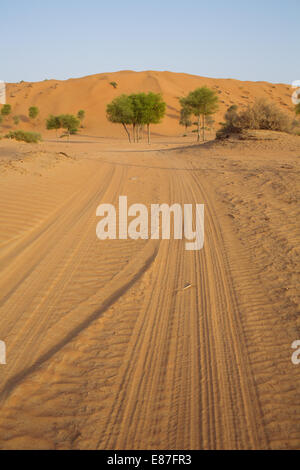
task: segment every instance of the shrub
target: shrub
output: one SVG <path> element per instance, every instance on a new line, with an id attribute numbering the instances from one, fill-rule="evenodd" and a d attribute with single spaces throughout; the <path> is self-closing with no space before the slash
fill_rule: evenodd
<path id="1" fill-rule="evenodd" d="M 1 115 L 4 116 L 8 116 L 11 112 L 11 105 L 9 104 L 4 104 L 1 110 Z"/>
<path id="2" fill-rule="evenodd" d="M 82 110 L 79 110 L 77 114 L 77 118 L 80 120 L 81 128 L 83 128 L 83 121 L 85 117 L 85 111 L 81 109 Z"/>
<path id="3" fill-rule="evenodd" d="M 224 117 L 226 121 L 220 125 L 222 125 L 221 129 L 217 132 L 217 138 L 223 138 L 232 133 L 240 133 L 248 129 L 281 131 L 289 133 L 293 132 L 295 125 L 294 121 L 274 104 L 262 99 L 258 99 L 252 106 L 248 106 L 245 111 L 238 112 L 237 106 L 231 106 L 227 111 Z"/>
<path id="4" fill-rule="evenodd" d="M 62 128 L 66 130 L 67 136 L 71 134 L 76 134 L 78 130 L 80 123 L 80 121 L 76 116 L 68 114 L 64 114 L 64 115 L 55 116 L 51 115 L 49 117 L 46 121 L 46 128 L 49 130 L 55 129 L 56 131 Z"/>
<path id="5" fill-rule="evenodd" d="M 10 131 L 7 135 L 6 133 L 5 138 L 15 139 L 15 140 L 19 141 L 23 141 L 27 143 L 37 143 L 42 140 L 41 136 L 39 133 L 31 132 L 27 132 L 20 130 L 16 130 L 18 131 Z"/>
<path id="6" fill-rule="evenodd" d="M 118 85 L 117 82 L 113 81 L 109 83 L 111 84 L 110 85 L 114 88 L 116 89 Z"/>
<path id="7" fill-rule="evenodd" d="M 80 124 L 80 120 L 73 115 L 67 114 L 63 115 L 58 116 L 59 119 L 61 124 L 61 127 L 66 130 L 67 134 L 68 135 L 72 134 L 76 134 L 78 130 Z"/>
<path id="8" fill-rule="evenodd" d="M 61 128 L 61 123 L 59 117 L 59 116 L 50 115 L 46 121 L 46 128 L 49 130 L 53 130 L 53 129 L 57 130 Z"/>
<path id="9" fill-rule="evenodd" d="M 39 108 L 35 106 L 31 106 L 28 111 L 28 114 L 31 119 L 36 119 L 39 113 Z"/>

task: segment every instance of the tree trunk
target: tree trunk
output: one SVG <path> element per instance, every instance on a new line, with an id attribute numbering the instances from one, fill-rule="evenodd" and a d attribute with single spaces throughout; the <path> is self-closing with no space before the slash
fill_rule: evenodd
<path id="1" fill-rule="evenodd" d="M 201 117 L 199 113 L 198 120 L 198 136 L 197 141 L 200 142 L 200 119 Z"/>
<path id="2" fill-rule="evenodd" d="M 150 124 L 147 124 L 148 138 L 148 144 L 150 144 Z"/>
<path id="3" fill-rule="evenodd" d="M 125 123 L 122 123 L 123 126 L 127 134 L 129 141 L 129 143 L 131 143 L 131 139 L 130 134 Z"/>
<path id="4" fill-rule="evenodd" d="M 205 115 L 203 115 L 203 126 L 202 131 L 203 131 L 202 133 L 202 138 L 204 143 L 205 139 Z"/>

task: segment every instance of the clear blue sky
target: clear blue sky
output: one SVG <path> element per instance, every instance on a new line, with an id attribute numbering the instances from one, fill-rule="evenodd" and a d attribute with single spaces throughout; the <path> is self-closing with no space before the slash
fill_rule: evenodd
<path id="1" fill-rule="evenodd" d="M 12 0 L 1 2 L 0 80 L 14 82 L 22 80 L 37 81 L 47 78 L 63 79 L 104 72 L 109 72 L 126 69 L 137 70 L 167 70 L 211 77 L 290 83 L 300 78 L 299 41 L 300 0 L 294 0 L 105 0 Z"/>

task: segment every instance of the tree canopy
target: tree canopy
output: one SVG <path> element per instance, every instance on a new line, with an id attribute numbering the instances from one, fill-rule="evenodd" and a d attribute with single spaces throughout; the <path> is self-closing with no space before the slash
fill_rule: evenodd
<path id="1" fill-rule="evenodd" d="M 139 139 L 139 132 L 140 128 L 146 125 L 148 130 L 148 141 L 150 144 L 150 124 L 158 124 L 164 116 L 166 107 L 161 95 L 150 92 L 147 94 L 143 93 L 127 95 L 122 95 L 114 99 L 107 107 L 107 118 L 114 123 L 121 123 L 123 126 L 127 134 L 130 142 L 132 140 L 127 125 L 133 125 L 133 136 L 134 140 Z"/>
<path id="2" fill-rule="evenodd" d="M 46 123 L 46 128 L 49 130 L 57 130 L 61 128 L 61 123 L 59 117 L 59 116 L 50 115 L 47 120 Z"/>
<path id="3" fill-rule="evenodd" d="M 82 108 L 81 110 L 79 110 L 77 114 L 77 118 L 80 120 L 81 126 L 82 128 L 83 126 L 82 124 L 85 117 L 85 112 Z"/>
<path id="4" fill-rule="evenodd" d="M 130 143 L 131 139 L 127 126 L 128 125 L 133 123 L 133 108 L 132 101 L 128 95 L 123 94 L 116 98 L 109 104 L 107 106 L 107 117 L 110 122 L 115 123 L 121 123 L 126 132 Z"/>
<path id="5" fill-rule="evenodd" d="M 180 119 L 179 124 L 185 127 L 187 131 L 188 126 L 189 127 L 192 126 L 191 115 L 191 111 L 186 107 L 182 107 L 180 111 Z"/>
<path id="6" fill-rule="evenodd" d="M 66 130 L 68 135 L 72 134 L 76 134 L 78 130 L 80 124 L 80 120 L 75 116 L 70 114 L 64 114 L 59 116 L 59 119 L 61 123 L 61 127 Z"/>
<path id="7" fill-rule="evenodd" d="M 205 118 L 210 115 L 214 114 L 218 108 L 218 98 L 214 90 L 210 89 L 204 85 L 203 87 L 195 89 L 194 91 L 190 92 L 188 96 L 180 99 L 180 103 L 184 112 L 192 114 L 198 118 L 198 141 L 200 141 L 200 131 L 202 127 L 202 139 L 205 140 Z"/>
<path id="8" fill-rule="evenodd" d="M 49 130 L 57 130 L 62 128 L 66 130 L 68 136 L 71 134 L 76 134 L 78 130 L 80 123 L 79 119 L 75 116 L 70 114 L 64 114 L 57 116 L 51 115 L 49 116 L 46 122 L 46 128 Z"/>

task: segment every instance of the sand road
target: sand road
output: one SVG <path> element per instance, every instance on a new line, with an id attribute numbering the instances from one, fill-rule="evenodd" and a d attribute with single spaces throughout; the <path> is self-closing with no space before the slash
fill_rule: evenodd
<path id="1" fill-rule="evenodd" d="M 86 153 L 76 160 L 60 156 L 55 166 L 45 154 L 38 165 L 34 161 L 13 163 L 4 175 L 1 187 L 0 210 L 5 219 L 1 241 L 1 277 L 0 338 L 7 344 L 7 364 L 0 367 L 0 448 L 95 449 L 259 449 L 300 447 L 299 411 L 299 369 L 291 363 L 291 339 L 288 328 L 274 313 L 274 305 L 267 299 L 265 286 L 261 283 L 246 240 L 241 240 L 216 194 L 219 183 L 205 159 L 197 166 L 192 158 L 184 159 L 178 151 Z M 96 238 L 96 209 L 100 203 L 118 204 L 119 195 L 127 195 L 129 203 L 205 204 L 205 245 L 201 251 L 185 251 L 185 240 L 113 240 L 101 241 Z"/>

